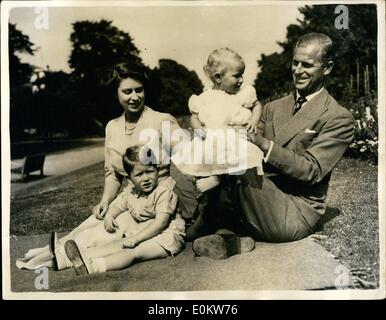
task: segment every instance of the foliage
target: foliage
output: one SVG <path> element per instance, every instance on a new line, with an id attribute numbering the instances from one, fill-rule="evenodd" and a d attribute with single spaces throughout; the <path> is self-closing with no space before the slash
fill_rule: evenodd
<path id="1" fill-rule="evenodd" d="M 154 82 L 152 85 L 154 89 L 158 87 L 159 95 L 155 107 L 160 111 L 167 112 L 176 115 L 189 114 L 188 101 L 192 94 L 198 94 L 202 92 L 203 86 L 197 75 L 194 71 L 190 71 L 185 67 L 172 60 L 166 59 L 161 59 L 159 62 L 159 68 L 155 68 L 152 73 L 153 73 L 154 81 L 158 81 L 158 85 Z"/>
<path id="2" fill-rule="evenodd" d="M 73 71 L 69 74 L 60 71 L 56 72 L 51 71 L 48 66 L 43 70 L 36 70 L 28 64 L 22 64 L 15 53 L 22 52 L 33 54 L 33 45 L 26 36 L 16 29 L 15 25 L 10 25 L 10 73 L 13 92 L 23 92 L 23 94 L 10 94 L 14 107 L 11 111 L 11 133 L 13 141 L 31 138 L 41 138 L 50 139 L 56 134 L 73 137 L 77 137 L 104 134 L 104 127 L 109 120 L 116 117 L 122 113 L 122 108 L 119 104 L 116 95 L 116 89 L 104 85 L 105 76 L 111 71 L 112 66 L 118 63 L 136 60 L 142 63 L 139 51 L 130 35 L 112 25 L 112 21 L 102 20 L 96 22 L 92 21 L 77 21 L 72 24 L 73 28 L 70 38 L 72 45 L 72 50 L 68 62 Z M 150 86 L 146 90 L 146 99 L 145 103 L 158 110 L 176 115 L 188 113 L 187 102 L 191 95 L 200 93 L 203 87 L 196 73 L 173 60 L 161 59 L 158 66 L 153 71 L 149 69 L 151 76 Z"/>
<path id="3" fill-rule="evenodd" d="M 29 39 L 29 37 L 16 28 L 16 25 L 9 23 L 9 64 L 10 98 L 10 133 L 12 138 L 19 137 L 22 135 L 22 128 L 26 127 L 32 111 L 28 106 L 30 106 L 32 95 L 30 83 L 30 79 L 33 71 L 33 67 L 26 63 L 22 63 L 18 55 L 21 53 L 25 53 L 33 55 L 34 51 L 34 44 Z"/>
<path id="4" fill-rule="evenodd" d="M 364 86 L 362 76 L 360 76 L 358 84 L 354 83 L 358 77 L 358 72 L 363 70 L 366 66 L 370 67 L 372 89 L 375 89 L 377 58 L 377 20 L 376 5 L 346 5 L 349 11 L 349 29 L 336 29 L 335 20 L 337 16 L 334 12 L 336 5 L 324 5 L 306 6 L 298 9 L 304 18 L 298 20 L 298 24 L 292 24 L 287 27 L 287 35 L 285 41 L 278 43 L 282 49 L 281 52 L 262 56 L 258 63 L 261 70 L 257 76 L 255 84 L 259 96 L 263 99 L 286 94 L 292 89 L 291 67 L 292 52 L 298 38 L 305 33 L 314 32 L 324 33 L 331 37 L 335 47 L 335 65 L 332 73 L 328 80 L 327 86 L 330 92 L 338 99 L 342 99 L 354 84 L 359 89 L 356 95 L 361 96 L 364 91 Z"/>
<path id="5" fill-rule="evenodd" d="M 77 105 L 78 116 L 82 119 L 82 128 L 101 132 L 101 128 L 111 119 L 119 115 L 123 111 L 116 98 L 116 88 L 108 88 L 103 86 L 104 74 L 116 63 L 134 60 L 141 62 L 140 53 L 129 34 L 122 31 L 113 26 L 110 21 L 102 20 L 98 22 L 81 21 L 73 24 L 74 31 L 71 35 L 73 47 L 69 62 L 74 71 L 71 75 L 71 80 L 79 90 L 75 93 L 73 104 Z M 160 60 L 159 67 L 151 71 L 151 81 L 146 93 L 146 103 L 157 110 L 174 114 L 180 114 L 186 112 L 187 101 L 191 94 L 202 90 L 202 86 L 195 72 L 189 71 L 183 66 L 172 60 Z"/>
<path id="6" fill-rule="evenodd" d="M 378 102 L 374 93 L 372 96 L 358 98 L 360 99 L 350 97 L 343 103 L 348 106 L 355 119 L 355 135 L 354 140 L 350 145 L 347 154 L 352 157 L 371 161 L 376 164 L 378 160 L 378 117 L 377 113 L 378 107 Z"/>
<path id="7" fill-rule="evenodd" d="M 139 57 L 139 52 L 129 34 L 122 31 L 112 25 L 112 22 L 103 19 L 99 22 L 81 21 L 73 23 L 73 31 L 70 36 L 73 47 L 69 60 L 70 67 L 74 69 L 73 75 L 79 79 L 89 80 L 94 83 L 111 65 L 132 60 L 141 60 Z"/>
<path id="8" fill-rule="evenodd" d="M 10 79 L 11 88 L 15 88 L 28 84 L 32 73 L 33 68 L 29 64 L 23 63 L 21 61 L 17 54 L 20 53 L 27 53 L 33 55 L 34 51 L 33 47 L 34 45 L 29 39 L 29 37 L 16 28 L 15 24 L 9 23 L 9 57 Z"/>
<path id="9" fill-rule="evenodd" d="M 70 78 L 71 85 L 67 88 L 71 91 L 73 99 L 72 102 L 73 116 L 79 121 L 73 123 L 67 122 L 69 131 L 72 136 L 77 136 L 88 135 L 94 133 L 99 133 L 103 134 L 103 128 L 107 121 L 117 116 L 122 110 L 117 103 L 115 92 L 112 92 L 103 85 L 104 78 L 114 64 L 133 60 L 137 60 L 141 61 L 138 50 L 129 34 L 113 26 L 111 22 L 103 19 L 97 22 L 89 21 L 80 21 L 73 23 L 73 31 L 70 36 L 73 48 L 69 58 L 69 64 L 73 71 Z"/>

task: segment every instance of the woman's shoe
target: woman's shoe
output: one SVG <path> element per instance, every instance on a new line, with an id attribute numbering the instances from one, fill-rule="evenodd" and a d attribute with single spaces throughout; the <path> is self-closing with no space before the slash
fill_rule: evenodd
<path id="1" fill-rule="evenodd" d="M 81 252 L 79 248 L 74 240 L 68 240 L 65 244 L 65 250 L 66 254 L 69 259 L 73 264 L 75 271 L 78 276 L 81 275 L 86 275 L 91 273 L 91 263 L 84 256 Z"/>
<path id="2" fill-rule="evenodd" d="M 231 256 L 252 251 L 255 246 L 255 241 L 250 237 L 241 237 L 235 234 L 215 234 L 199 238 L 194 241 L 192 247 L 196 255 L 201 256 L 206 256 L 215 259 L 225 259 Z"/>
<path id="3" fill-rule="evenodd" d="M 58 241 L 58 237 L 57 232 L 52 232 L 50 237 L 49 248 L 52 257 L 53 265 L 53 270 L 58 271 L 59 269 L 58 267 L 58 263 L 55 251 L 56 249 L 56 245 Z"/>

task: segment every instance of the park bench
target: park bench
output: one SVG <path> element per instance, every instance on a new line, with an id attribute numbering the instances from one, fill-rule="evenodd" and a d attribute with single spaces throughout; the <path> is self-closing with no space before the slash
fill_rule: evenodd
<path id="1" fill-rule="evenodd" d="M 46 154 L 45 153 L 41 153 L 39 154 L 27 155 L 23 160 L 21 164 L 16 165 L 12 165 L 11 172 L 14 173 L 20 173 L 21 175 L 21 181 L 22 181 L 27 177 L 29 176 L 29 173 L 40 170 L 40 175 L 43 176 L 43 170 L 44 162 Z"/>

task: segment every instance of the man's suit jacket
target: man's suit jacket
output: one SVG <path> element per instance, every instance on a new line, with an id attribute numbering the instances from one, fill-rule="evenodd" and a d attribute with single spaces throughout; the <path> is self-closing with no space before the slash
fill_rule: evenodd
<path id="1" fill-rule="evenodd" d="M 293 116 L 293 109 L 295 102 L 294 93 L 282 98 L 268 103 L 264 108 L 259 128 L 264 137 L 273 141 L 273 147 L 268 159 L 268 163 L 265 169 L 267 175 L 281 191 L 291 195 L 296 202 L 306 220 L 312 225 L 317 221 L 312 217 L 323 215 L 327 206 L 325 202 L 331 173 L 345 152 L 354 137 L 354 120 L 350 112 L 341 106 L 337 102 L 324 88 L 319 94 L 312 99 Z"/>

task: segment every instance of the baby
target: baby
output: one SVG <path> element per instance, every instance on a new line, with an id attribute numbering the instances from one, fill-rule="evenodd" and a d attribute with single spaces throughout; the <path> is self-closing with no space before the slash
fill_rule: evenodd
<path id="1" fill-rule="evenodd" d="M 186 145 L 175 155 L 171 159 L 182 173 L 197 177 L 196 186 L 201 193 L 216 187 L 219 183 L 218 175 L 243 173 L 246 169 L 255 167 L 258 175 L 263 175 L 262 164 L 263 152 L 256 146 L 246 140 L 246 133 L 257 133 L 257 125 L 261 117 L 262 107 L 256 96 L 255 89 L 249 85 L 242 87 L 245 64 L 241 56 L 228 48 L 222 48 L 211 52 L 204 70 L 213 84 L 213 88 L 205 91 L 198 96 L 194 95 L 189 99 L 189 108 L 191 112 L 191 125 L 196 135 L 191 142 Z M 224 134 L 219 141 L 218 129 L 223 130 Z M 208 163 L 208 154 L 212 155 L 213 162 Z M 241 128 L 245 129 L 244 134 L 234 128 Z M 231 140 L 229 133 L 236 134 L 235 138 Z"/>

